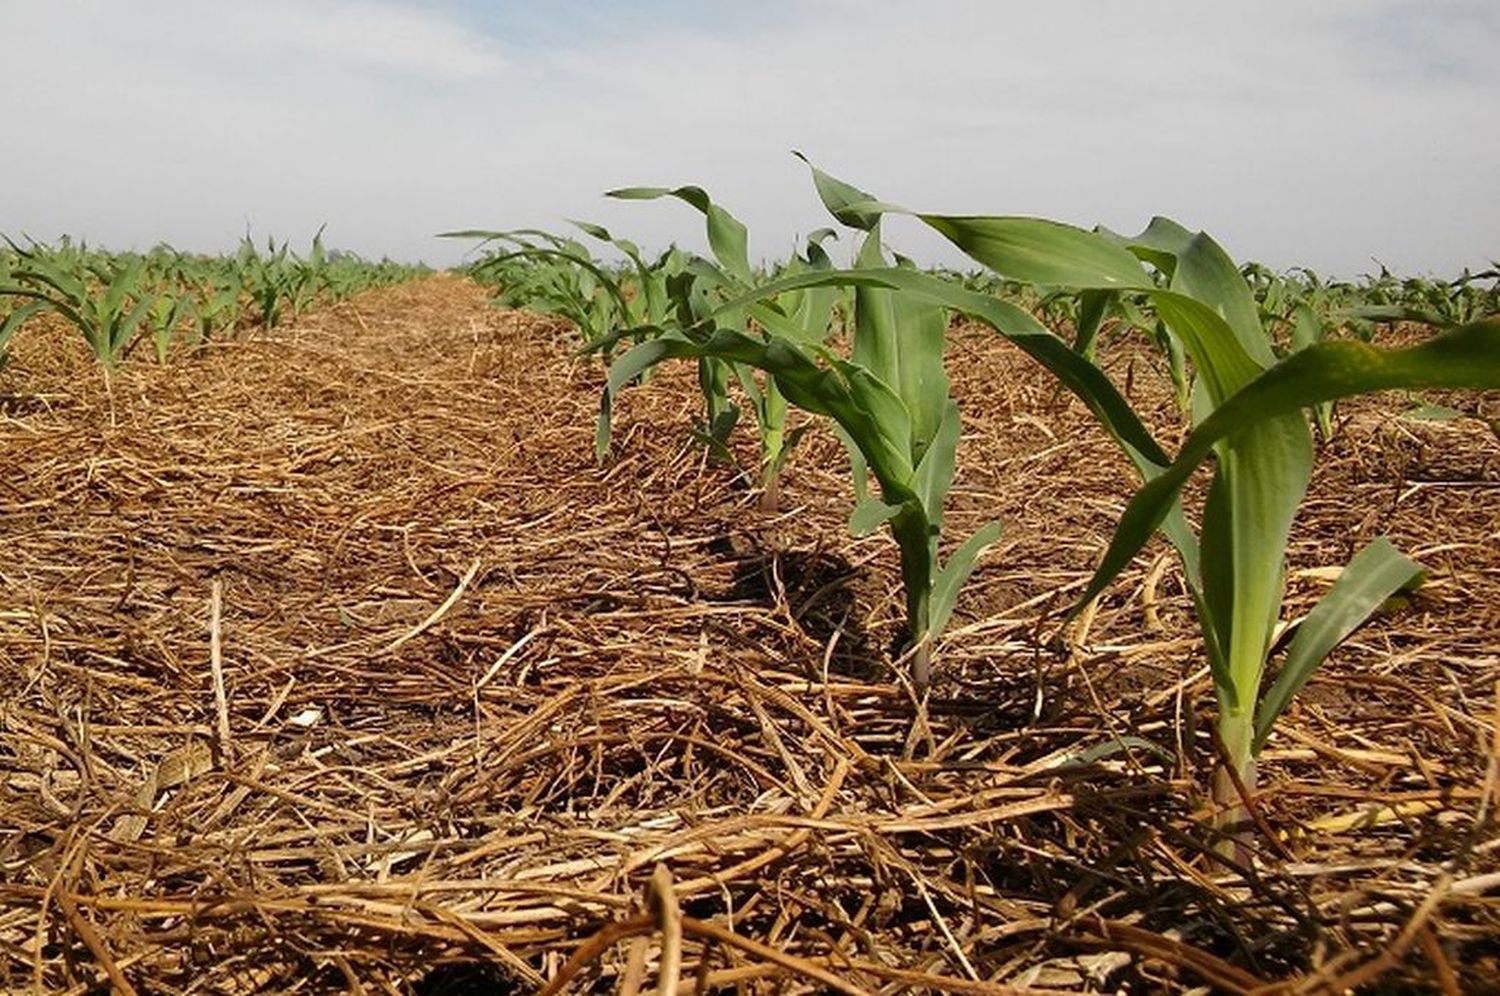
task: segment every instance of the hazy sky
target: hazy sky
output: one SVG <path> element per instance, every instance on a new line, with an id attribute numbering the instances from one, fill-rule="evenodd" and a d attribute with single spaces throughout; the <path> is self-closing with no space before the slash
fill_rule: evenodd
<path id="1" fill-rule="evenodd" d="M 1397 271 L 1449 274 L 1500 256 L 1500 4 L 1497 0 L 1269 0 L 1251 3 L 1085 0 L 1024 4 L 984 0 L 763 0 L 751 6 L 680 0 L 408 3 L 397 0 L 1 0 L 0 232 L 48 238 L 67 232 L 112 247 L 230 248 L 246 227 L 304 242 L 326 221 L 330 245 L 441 264 L 457 261 L 463 247 L 431 237 L 452 227 L 562 227 L 568 217 L 599 221 L 650 246 L 701 243 L 699 218 L 680 203 L 609 203 L 599 194 L 616 185 L 699 183 L 749 224 L 756 256 L 783 256 L 798 234 L 828 223 L 793 148 L 884 199 L 931 211 L 1036 215 L 1136 232 L 1156 213 L 1211 232 L 1237 257 L 1355 276 L 1382 260 Z M 893 245 L 921 259 L 952 261 L 911 224 L 888 232 Z"/>

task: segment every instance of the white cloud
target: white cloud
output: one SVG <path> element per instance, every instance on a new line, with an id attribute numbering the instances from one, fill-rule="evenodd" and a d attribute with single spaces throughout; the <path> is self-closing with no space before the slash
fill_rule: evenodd
<path id="1" fill-rule="evenodd" d="M 773 0 L 751 11 L 655 0 L 548 7 L 563 30 L 481 29 L 475 17 L 502 9 L 348 0 L 331 3 L 64 0 L 45 4 L 0 3 L 0 35 L 25 40 L 8 52 L 0 231 L 75 232 L 113 243 L 224 244 L 250 220 L 260 230 L 300 236 L 327 220 L 331 241 L 365 252 L 452 259 L 457 251 L 428 237 L 444 227 L 559 225 L 564 217 L 595 218 L 647 244 L 700 241 L 698 220 L 686 207 L 602 202 L 598 192 L 621 184 L 699 182 L 749 222 L 756 251 L 776 255 L 826 219 L 789 148 L 802 148 L 828 168 L 888 199 L 941 210 L 1033 213 L 1130 230 L 1160 212 L 1213 232 L 1238 256 L 1355 274 L 1375 255 L 1399 269 L 1449 271 L 1499 255 L 1500 203 L 1490 189 L 1499 141 L 1489 127 L 1500 63 L 1480 57 L 1500 39 L 1494 20 L 1443 16 L 1456 5 L 1273 0 L 1254 5 L 1068 0 L 1028 8 L 968 0 L 915 5 L 878 0 L 810 4 Z M 902 247 L 937 253 L 936 240 L 903 228 Z M 1432 55 L 1403 62 L 1391 53 L 1410 36 Z M 1435 58 L 1454 72 L 1418 72 Z"/>
<path id="2" fill-rule="evenodd" d="M 273 10 L 275 38 L 314 58 L 357 69 L 391 70 L 439 80 L 481 80 L 494 77 L 506 64 L 496 45 L 458 22 L 422 9 L 391 3 L 349 2 L 311 4 L 284 0 L 268 5 L 263 1 L 251 7 L 235 3 L 224 5 L 233 9 L 256 11 L 255 24 L 264 25 L 262 18 L 268 6 Z"/>

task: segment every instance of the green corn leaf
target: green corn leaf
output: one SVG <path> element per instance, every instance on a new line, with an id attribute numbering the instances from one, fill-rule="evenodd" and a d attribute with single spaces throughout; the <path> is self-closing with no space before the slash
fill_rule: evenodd
<path id="1" fill-rule="evenodd" d="M 766 402 L 766 392 L 755 378 L 755 368 L 745 364 L 733 364 L 732 370 L 746 399 L 754 409 L 764 409 Z"/>
<path id="2" fill-rule="evenodd" d="M 1092 232 L 1057 222 L 1037 218 L 960 216 L 917 213 L 920 218 L 972 258 L 1005 277 L 1036 284 L 1084 289 L 1137 289 L 1151 286 L 1150 278 L 1133 254 Z"/>
<path id="3" fill-rule="evenodd" d="M 628 351 L 612 364 L 605 392 L 606 400 L 646 369 L 670 358 L 708 358 L 748 364 L 773 375 L 789 402 L 808 412 L 833 417 L 860 449 L 888 499 L 903 502 L 916 499 L 911 487 L 913 469 L 907 444 L 910 431 L 904 405 L 891 388 L 863 370 L 834 358 L 829 366 L 821 366 L 797 344 L 776 338 L 766 342 L 737 331 L 721 329 L 702 342 L 671 330 Z M 607 403 L 601 404 L 601 422 L 607 418 Z"/>
<path id="4" fill-rule="evenodd" d="M 626 385 L 654 366 L 675 355 L 664 332 L 660 337 L 647 340 L 629 350 L 613 362 L 609 369 L 609 378 L 606 388 L 602 393 L 595 431 L 595 455 L 597 460 L 602 462 L 608 453 L 612 430 L 613 397 Z"/>
<path id="5" fill-rule="evenodd" d="M 58 269 L 42 263 L 29 261 L 27 267 L 15 273 L 14 277 L 29 283 L 51 288 L 58 295 L 54 299 L 75 310 L 80 309 L 91 299 L 87 289 L 81 281 Z"/>
<path id="6" fill-rule="evenodd" d="M 471 229 L 450 231 L 438 233 L 437 237 L 470 240 L 479 240 L 481 244 L 497 241 L 513 241 L 519 238 L 537 238 L 550 243 L 556 248 L 566 241 L 553 233 L 538 229 L 522 228 L 521 229 L 503 230 Z"/>
<path id="7" fill-rule="evenodd" d="M 1104 322 L 1117 296 L 1114 292 L 1097 290 L 1082 291 L 1079 296 L 1079 311 L 1076 327 L 1076 335 L 1073 348 L 1075 352 L 1092 361 L 1094 357 L 1096 340 Z"/>
<path id="8" fill-rule="evenodd" d="M 1106 240 L 1130 250 L 1134 255 L 1152 265 L 1170 281 L 1175 272 L 1178 255 L 1193 237 L 1192 232 L 1169 218 L 1156 216 L 1139 235 L 1129 237 L 1118 234 L 1102 226 L 1097 227 L 1093 230 Z"/>
<path id="9" fill-rule="evenodd" d="M 767 294 L 802 287 L 829 285 L 869 286 L 895 289 L 962 313 L 991 326 L 1053 372 L 1090 407 L 1105 426 L 1122 439 L 1130 451 L 1141 455 L 1149 462 L 1163 467 L 1170 461 L 1125 400 L 1096 366 L 1074 353 L 1071 348 L 1028 313 L 1010 302 L 969 290 L 931 274 L 899 267 L 867 270 L 843 270 L 803 273 L 774 281 L 723 306 L 743 306 Z"/>
<path id="10" fill-rule="evenodd" d="M 1289 415 L 1318 403 L 1385 389 L 1463 388 L 1500 389 L 1500 320 L 1492 319 L 1465 325 L 1407 349 L 1386 350 L 1353 341 L 1324 341 L 1294 353 L 1252 381 L 1209 415 L 1194 431 L 1171 466 L 1145 484 L 1129 502 L 1109 548 L 1083 598 L 1084 603 L 1096 596 L 1133 558 L 1174 505 L 1177 494 L 1190 475 L 1212 451 L 1215 443 L 1264 420 Z"/>
<path id="11" fill-rule="evenodd" d="M 862 537 L 870 534 L 891 520 L 902 511 L 901 506 L 890 505 L 876 498 L 867 498 L 856 503 L 848 523 L 848 531 L 856 537 Z"/>
<path id="12" fill-rule="evenodd" d="M 941 634 L 946 627 L 955 607 L 958 593 L 972 572 L 981 553 L 1000 538 L 1002 530 L 1001 522 L 991 522 L 982 527 L 951 555 L 935 576 L 932 589 L 929 627 L 932 634 Z"/>
<path id="13" fill-rule="evenodd" d="M 898 267 L 881 270 L 851 271 L 867 280 L 943 306 L 988 324 L 1053 373 L 1090 408 L 1103 425 L 1119 440 L 1143 472 L 1166 466 L 1170 461 L 1128 403 L 1100 369 L 1082 357 L 1023 309 L 995 297 L 972 291 L 929 274 Z M 837 280 L 838 273 L 826 275 Z"/>
<path id="14" fill-rule="evenodd" d="M 143 321 L 154 303 L 154 296 L 148 293 L 137 300 L 132 309 L 119 318 L 109 327 L 107 342 L 108 355 L 103 357 L 107 363 L 112 363 L 119 359 L 131 340 L 133 334 Z"/>
<path id="15" fill-rule="evenodd" d="M 1131 252 L 1092 232 L 1056 222 L 1036 218 L 958 216 L 916 213 L 917 217 L 944 235 L 965 253 L 1005 277 L 1044 285 L 1112 289 L 1136 288 L 1150 285 L 1149 277 Z M 899 207 L 879 202 L 864 192 L 823 172 L 809 162 L 818 192 L 831 213 L 844 224 L 873 231 L 882 213 L 913 213 Z"/>
<path id="16" fill-rule="evenodd" d="M 1231 329 L 1244 353 L 1261 369 L 1271 366 L 1276 359 L 1259 318 L 1259 308 L 1245 280 L 1227 253 L 1205 233 L 1197 233 L 1176 253 L 1177 263 L 1170 285 L 1171 290 L 1207 305 Z"/>
<path id="17" fill-rule="evenodd" d="M 746 314 L 769 333 L 810 345 L 820 343 L 827 337 L 827 324 L 825 320 L 822 330 L 818 330 L 813 322 L 797 315 L 788 315 L 766 302 L 760 302 L 747 306 Z"/>
<path id="18" fill-rule="evenodd" d="M 1234 329 L 1209 305 L 1175 291 L 1151 290 L 1147 295 L 1172 334 L 1183 346 L 1207 391 L 1210 404 L 1216 407 L 1265 369 L 1244 347 Z"/>
<path id="19" fill-rule="evenodd" d="M 1366 622 L 1389 597 L 1420 582 L 1423 572 L 1421 566 L 1400 553 L 1386 538 L 1380 537 L 1362 549 L 1347 565 L 1334 585 L 1299 625 L 1276 680 L 1264 695 L 1257 711 L 1254 750 L 1258 752 L 1285 708 L 1334 648 Z"/>
<path id="20" fill-rule="evenodd" d="M 910 494 L 914 469 L 911 445 L 912 423 L 909 410 L 902 398 L 885 382 L 860 366 L 834 358 L 830 366 L 842 373 L 848 397 L 867 427 L 864 432 L 855 432 L 849 420 L 835 411 L 828 412 L 841 421 L 864 450 L 885 494 Z M 796 385 L 783 384 L 788 399 L 797 401 L 799 407 L 808 408 L 792 392 Z M 773 342 L 771 347 L 793 352 L 789 345 Z M 869 447 L 871 443 L 886 457 L 879 460 Z M 839 398 L 838 392 L 826 392 L 826 399 Z"/>
<path id="21" fill-rule="evenodd" d="M 833 423 L 832 430 L 843 446 L 850 460 L 851 480 L 856 506 L 870 499 L 868 483 L 868 465 L 855 442 L 839 424 Z"/>
<path id="22" fill-rule="evenodd" d="M 720 447 L 724 446 L 740 416 L 740 412 L 738 408 L 731 405 L 715 413 L 707 428 L 707 433 L 711 440 Z"/>
<path id="23" fill-rule="evenodd" d="M 616 247 L 625 255 L 635 269 L 640 293 L 644 301 L 644 313 L 638 314 L 637 318 L 652 322 L 662 322 L 666 312 L 664 272 L 646 263 L 637 245 L 630 240 L 614 237 L 604 226 L 572 219 L 571 224 L 593 237 Z"/>
<path id="24" fill-rule="evenodd" d="M 878 223 L 885 206 L 877 204 L 874 197 L 855 187 L 831 176 L 812 164 L 810 160 L 800 152 L 794 151 L 793 155 L 808 165 L 812 173 L 816 190 L 828 211 L 841 223 L 860 230 L 871 231 Z"/>
<path id="25" fill-rule="evenodd" d="M 1085 767 L 1112 756 L 1137 750 L 1149 753 L 1169 765 L 1175 765 L 1178 761 L 1178 755 L 1174 752 L 1143 738 L 1131 736 L 1121 736 L 1106 740 L 1090 748 L 1067 755 L 1048 767 L 1050 771 L 1073 767 Z"/>
<path id="26" fill-rule="evenodd" d="M 1208 609 L 1207 625 L 1212 628 L 1223 656 L 1221 672 L 1215 674 L 1223 707 L 1231 713 L 1251 709 L 1279 612 L 1283 590 L 1283 552 L 1288 546 L 1291 527 L 1311 473 L 1313 450 L 1306 422 L 1299 414 L 1268 419 L 1226 441 L 1220 448 L 1218 469 L 1205 510 L 1200 542 L 1204 597 L 1201 607 Z"/>
<path id="27" fill-rule="evenodd" d="M 17 329 L 29 319 L 54 307 L 52 303 L 44 300 L 26 302 L 4 317 L 4 321 L 0 323 L 0 360 L 6 355 L 10 340 Z M 0 287 L 0 294 L 5 294 L 4 289 Z"/>
<path id="28" fill-rule="evenodd" d="M 103 300 L 103 310 L 106 315 L 116 315 L 123 309 L 125 297 L 138 289 L 143 275 L 144 264 L 138 261 L 120 269 L 109 282 Z"/>
<path id="29" fill-rule="evenodd" d="M 1444 316 L 1429 308 L 1401 305 L 1367 305 L 1353 307 L 1340 311 L 1340 317 L 1359 321 L 1386 323 L 1407 322 L 1442 327 L 1452 326 L 1453 322 Z"/>
<path id="30" fill-rule="evenodd" d="M 748 256 L 748 234 L 745 226 L 730 213 L 712 201 L 706 191 L 696 185 L 674 188 L 652 187 L 621 188 L 607 192 L 606 196 L 622 199 L 649 200 L 670 196 L 689 204 L 705 215 L 710 246 L 718 262 L 733 279 L 742 285 L 753 284 L 753 275 Z"/>
<path id="31" fill-rule="evenodd" d="M 855 287 L 855 329 L 851 361 L 896 390 L 910 416 L 912 436 L 909 445 L 917 459 L 940 426 L 948 399 L 948 383 L 944 366 L 947 320 L 945 309 L 926 301 L 876 286 Z M 885 265 L 880 243 L 880 225 L 876 224 L 865 238 L 857 263 L 858 268 L 881 270 Z"/>
<path id="32" fill-rule="evenodd" d="M 1324 339 L 1324 326 L 1314 310 L 1306 303 L 1300 302 L 1292 308 L 1292 349 L 1298 350 Z"/>
<path id="33" fill-rule="evenodd" d="M 951 318 L 947 309 L 933 302 L 905 294 L 895 293 L 895 332 L 900 336 L 897 379 L 890 382 L 906 404 L 912 416 L 912 442 L 914 457 L 919 459 L 941 428 L 950 404 L 950 387 L 945 365 L 947 333 Z M 856 343 L 860 332 L 856 329 Z"/>
<path id="34" fill-rule="evenodd" d="M 771 465 L 767 470 L 773 476 L 779 474 L 791 454 L 805 436 L 810 427 L 806 422 L 785 433 L 780 451 L 774 455 Z"/>
<path id="35" fill-rule="evenodd" d="M 921 456 L 915 472 L 914 487 L 934 531 L 941 527 L 943 516 L 943 505 L 954 478 L 956 467 L 956 453 L 961 427 L 959 407 L 955 401 L 947 400 L 942 422 Z"/>

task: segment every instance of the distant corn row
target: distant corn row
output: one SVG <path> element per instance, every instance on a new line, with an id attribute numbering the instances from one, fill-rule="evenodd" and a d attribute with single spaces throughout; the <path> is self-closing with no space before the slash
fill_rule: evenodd
<path id="1" fill-rule="evenodd" d="M 268 242 L 264 251 L 246 237 L 235 254 L 215 257 L 184 253 L 162 245 L 146 253 L 111 253 L 74 244 L 66 238 L 51 246 L 33 242 L 23 246 L 9 240 L 0 252 L 0 364 L 4 361 L 10 340 L 21 325 L 38 314 L 53 313 L 78 330 L 100 362 L 111 368 L 144 347 L 161 363 L 171 354 L 199 347 L 210 340 L 248 328 L 271 328 L 315 305 L 336 302 L 366 289 L 411 279 L 418 269 L 386 261 L 372 263 L 350 253 L 326 251 L 319 231 L 305 257 L 292 252 L 287 243 Z"/>
<path id="2" fill-rule="evenodd" d="M 956 471 L 959 414 L 944 368 L 946 332 L 955 314 L 982 322 L 1020 347 L 1083 401 L 1138 471 L 1144 484 L 1126 506 L 1108 550 L 1073 613 L 1082 613 L 1157 532 L 1175 548 L 1196 610 L 1216 694 L 1222 764 L 1213 778 L 1221 852 L 1230 860 L 1247 858 L 1247 794 L 1255 792 L 1256 758 L 1278 717 L 1326 656 L 1390 596 L 1420 580 L 1421 569 L 1381 537 L 1357 553 L 1319 604 L 1284 635 L 1278 634 L 1289 536 L 1317 454 L 1308 413 L 1328 433 L 1336 399 L 1381 389 L 1500 388 L 1500 334 L 1493 271 L 1450 282 L 1396 281 L 1387 274 L 1359 285 L 1330 284 L 1305 271 L 1279 276 L 1256 266 L 1238 267 L 1214 240 L 1161 217 L 1132 237 L 1035 218 L 942 215 L 903 211 L 814 168 L 813 181 L 826 208 L 857 240 L 852 266 L 837 268 L 823 247 L 836 232 L 817 230 L 800 252 L 777 267 L 751 266 L 745 227 L 700 188 L 628 188 L 611 195 L 632 200 L 676 198 L 704 216 L 712 259 L 672 250 L 652 258 L 593 224 L 579 230 L 624 254 L 625 266 L 604 266 L 576 240 L 534 231 L 450 233 L 486 241 L 474 274 L 497 283 L 501 302 L 564 314 L 609 366 L 597 433 L 598 456 L 607 457 L 613 396 L 669 359 L 696 361 L 705 404 L 701 435 L 719 449 L 741 412 L 729 389 L 736 383 L 760 433 L 763 494 L 774 505 L 776 478 L 801 429 L 787 424 L 790 408 L 828 420 L 848 450 L 854 503 L 849 528 L 859 535 L 885 526 L 898 545 L 908 618 L 910 678 L 920 693 L 930 681 L 933 653 L 978 556 L 1001 532 L 994 521 L 957 544 L 943 538 L 943 505 Z M 1100 345 L 1138 332 L 1166 354 L 1174 374 L 1188 440 L 1171 456 L 1096 362 Z M 986 269 L 970 275 L 924 272 L 885 248 L 881 223 L 889 213 L 912 214 Z M 1367 342 L 1375 321 L 1423 320 L 1443 330 L 1413 347 L 1383 350 Z M 1195 468 L 1211 465 L 1213 486 L 1196 525 L 1185 514 L 1179 493 Z"/>

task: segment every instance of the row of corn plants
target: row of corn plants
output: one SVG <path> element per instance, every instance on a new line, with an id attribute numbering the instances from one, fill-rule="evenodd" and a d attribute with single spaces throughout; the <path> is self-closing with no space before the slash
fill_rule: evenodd
<path id="1" fill-rule="evenodd" d="M 263 249 L 246 237 L 235 254 L 218 257 L 188 254 L 161 245 L 145 253 L 112 253 L 88 248 L 64 239 L 53 245 L 32 242 L 24 246 L 8 239 L 0 260 L 0 348 L 0 362 L 16 329 L 37 315 L 51 312 L 75 328 L 101 363 L 111 368 L 145 345 L 161 363 L 174 351 L 193 348 L 224 334 L 252 327 L 270 328 L 316 304 L 333 303 L 365 289 L 407 280 L 420 270 L 388 261 L 368 262 L 353 254 L 326 251 L 319 231 L 305 256 L 271 240 Z"/>
<path id="2" fill-rule="evenodd" d="M 1330 652 L 1394 593 L 1419 581 L 1422 569 L 1382 537 L 1358 551 L 1320 602 L 1279 642 L 1287 548 L 1317 454 L 1311 425 L 1327 426 L 1331 405 L 1341 398 L 1386 389 L 1500 388 L 1500 322 L 1476 275 L 1442 286 L 1461 300 L 1445 310 L 1418 306 L 1415 290 L 1385 303 L 1342 291 L 1317 297 L 1321 284 L 1237 265 L 1211 237 L 1159 217 L 1135 237 L 1036 218 L 922 213 L 893 207 L 813 167 L 813 183 L 833 219 L 857 236 L 853 265 L 836 268 L 822 247 L 832 232 L 818 232 L 804 253 L 780 268 L 751 268 L 744 226 L 699 188 L 626 188 L 613 195 L 638 201 L 674 196 L 706 218 L 713 259 L 673 252 L 672 274 L 653 286 L 657 306 L 628 308 L 649 282 L 645 265 L 610 273 L 575 244 L 532 233 L 479 268 L 540 260 L 594 279 L 579 300 L 608 300 L 609 323 L 590 311 L 586 348 L 600 352 L 609 364 L 598 437 L 601 458 L 607 453 L 612 398 L 661 363 L 681 358 L 698 362 L 712 425 L 730 379 L 738 379 L 761 432 L 763 468 L 781 467 L 788 407 L 830 420 L 852 459 L 853 532 L 887 528 L 899 549 L 914 687 L 926 690 L 935 648 L 978 556 L 1000 533 L 993 521 L 959 543 L 943 542 L 943 505 L 955 475 L 960 416 L 944 370 L 946 332 L 954 314 L 977 320 L 1018 345 L 1085 403 L 1142 478 L 1075 613 L 1101 595 L 1155 533 L 1163 535 L 1180 559 L 1213 680 L 1221 761 L 1211 782 L 1224 856 L 1245 859 L 1243 828 L 1256 780 L 1256 758 L 1280 715 Z M 1155 438 L 1096 361 L 1101 329 L 1110 325 L 1140 330 L 1168 357 L 1189 435 L 1174 455 Z M 960 278 L 920 271 L 883 244 L 882 220 L 893 212 L 914 217 L 943 236 L 985 271 Z M 1427 320 L 1437 331 L 1409 347 L 1388 349 L 1340 332 L 1351 320 Z M 1207 498 L 1194 523 L 1184 511 L 1180 490 L 1204 463 L 1213 469 Z M 1065 319 L 1072 335 L 1054 333 L 1035 313 Z M 548 306 L 546 294 L 530 298 L 513 288 L 509 302 Z"/>

